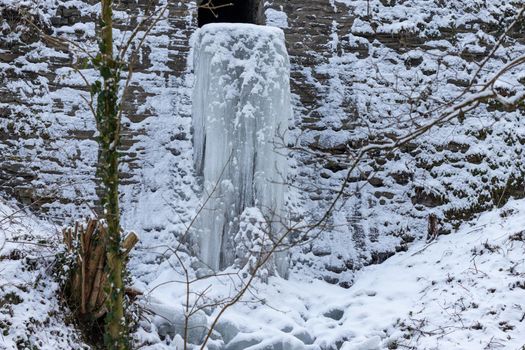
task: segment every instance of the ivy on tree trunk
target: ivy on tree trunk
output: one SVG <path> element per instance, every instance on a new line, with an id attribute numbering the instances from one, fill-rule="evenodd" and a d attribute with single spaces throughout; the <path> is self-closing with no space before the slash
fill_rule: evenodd
<path id="1" fill-rule="evenodd" d="M 101 7 L 99 53 L 92 62 L 99 71 L 102 79 L 91 86 L 91 94 L 96 97 L 97 104 L 96 113 L 96 120 L 99 133 L 98 139 L 99 147 L 99 176 L 102 181 L 101 203 L 103 208 L 103 215 L 107 222 L 108 230 L 104 243 L 107 259 L 107 275 L 108 279 L 106 284 L 107 294 L 106 306 L 107 310 L 104 339 L 107 349 L 122 350 L 129 348 L 127 327 L 124 310 L 124 295 L 125 291 L 123 279 L 125 264 L 125 256 L 121 250 L 120 216 L 119 209 L 119 158 L 118 147 L 120 143 L 120 107 L 118 94 L 121 63 L 113 58 L 112 13 L 112 0 L 101 0 Z"/>

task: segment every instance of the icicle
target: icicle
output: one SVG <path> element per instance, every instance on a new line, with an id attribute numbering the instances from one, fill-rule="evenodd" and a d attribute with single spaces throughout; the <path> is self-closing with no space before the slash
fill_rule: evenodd
<path id="1" fill-rule="evenodd" d="M 289 77 L 289 62 L 283 33 L 281 29 L 247 24 L 209 24 L 200 29 L 194 37 L 194 66 L 196 77 L 193 99 L 194 155 L 196 172 L 203 177 L 203 201 L 211 195 L 196 224 L 201 259 L 215 271 L 234 263 L 233 239 L 238 229 L 238 218 L 246 207 L 258 207 L 265 216 L 277 221 L 284 219 L 284 198 L 286 190 L 285 182 L 287 169 L 286 153 L 281 135 L 286 132 L 291 115 Z M 286 267 L 279 268 L 281 274 L 285 273 Z M 282 229 L 277 225 L 273 225 L 274 230 Z"/>

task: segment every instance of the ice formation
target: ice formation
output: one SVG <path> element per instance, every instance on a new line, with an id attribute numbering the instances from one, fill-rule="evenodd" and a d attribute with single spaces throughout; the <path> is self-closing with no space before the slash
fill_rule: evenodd
<path id="1" fill-rule="evenodd" d="M 235 258 L 234 239 L 238 226 L 239 217 L 246 208 L 258 207 L 267 219 L 271 220 L 273 234 L 278 235 L 282 228 L 276 223 L 286 218 L 283 207 L 286 188 L 287 161 L 284 136 L 291 118 L 289 61 L 282 29 L 246 24 L 224 24 L 207 24 L 197 32 L 193 39 L 194 68 L 196 77 L 193 99 L 194 159 L 196 170 L 203 180 L 203 203 L 206 203 L 195 224 L 199 254 L 203 262 L 211 269 L 217 270 L 232 264 Z M 278 261 L 278 270 L 282 275 L 286 270 L 282 257 Z"/>

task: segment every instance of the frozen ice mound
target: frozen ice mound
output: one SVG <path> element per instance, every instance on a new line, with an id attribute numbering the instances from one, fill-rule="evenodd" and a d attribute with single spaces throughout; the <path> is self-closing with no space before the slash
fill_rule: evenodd
<path id="1" fill-rule="evenodd" d="M 196 171 L 203 181 L 203 200 L 206 204 L 196 222 L 196 238 L 200 259 L 215 271 L 232 264 L 235 258 L 234 237 L 238 229 L 238 218 L 246 207 L 257 207 L 270 221 L 281 221 L 285 216 L 283 208 L 286 189 L 287 159 L 285 136 L 291 116 L 290 89 L 290 65 L 282 29 L 276 28 L 247 24 L 207 24 L 196 32 L 192 39 L 195 80 L 193 99 L 194 159 Z M 279 274 L 284 274 L 287 268 L 283 258 L 277 261 Z M 278 225 L 272 225 L 272 231 L 279 231 Z"/>

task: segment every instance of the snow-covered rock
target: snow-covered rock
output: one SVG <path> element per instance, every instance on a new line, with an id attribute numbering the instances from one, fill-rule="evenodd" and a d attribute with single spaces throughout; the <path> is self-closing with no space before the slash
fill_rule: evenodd
<path id="1" fill-rule="evenodd" d="M 176 335 L 184 335 L 187 331 L 187 341 L 192 344 L 198 344 L 202 342 L 207 332 L 207 318 L 204 311 L 198 311 L 192 314 L 186 322 L 185 315 L 185 310 L 181 307 L 177 305 L 169 305 L 156 302 L 149 302 L 147 305 L 148 309 L 152 311 L 154 315 L 152 322 L 156 327 L 160 335 L 164 337 L 168 336 L 172 339 L 175 339 Z"/>
<path id="2" fill-rule="evenodd" d="M 378 265 L 365 267 L 357 273 L 355 285 L 346 289 L 318 280 L 305 281 L 299 274 L 292 273 L 289 280 L 273 277 L 267 284 L 258 282 L 253 286 L 253 294 L 248 295 L 225 313 L 217 330 L 221 335 L 227 349 L 280 349 L 281 344 L 286 349 L 328 350 L 339 346 L 343 349 L 388 349 L 406 347 L 419 350 L 442 349 L 481 349 L 498 344 L 506 349 L 516 349 L 525 344 L 525 333 L 522 326 L 525 314 L 524 293 L 525 261 L 522 256 L 525 245 L 525 200 L 510 202 L 504 207 L 482 215 L 477 219 L 464 224 L 458 231 L 429 243 L 419 242 L 405 252 L 401 252 Z M 194 283 L 195 291 L 204 290 L 210 285 L 222 287 L 207 289 L 209 298 L 217 300 L 227 297 L 235 285 L 228 277 L 217 277 Z M 154 293 L 165 301 L 183 300 L 184 287 L 176 284 L 159 287 Z M 214 310 L 210 317 L 215 316 L 219 310 Z"/>

